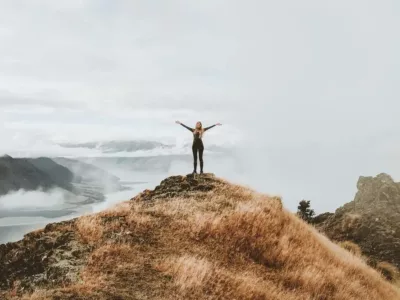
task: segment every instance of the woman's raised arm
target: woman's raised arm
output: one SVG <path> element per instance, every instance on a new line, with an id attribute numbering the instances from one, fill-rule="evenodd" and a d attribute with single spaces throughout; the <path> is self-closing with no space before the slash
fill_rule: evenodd
<path id="1" fill-rule="evenodd" d="M 193 132 L 194 130 L 194 129 L 189 127 L 185 125 L 179 121 L 176 121 L 176 123 L 184 127 L 190 131 Z"/>
<path id="2" fill-rule="evenodd" d="M 204 131 L 206 131 L 216 126 L 220 126 L 223 124 L 220 123 L 216 123 L 218 124 L 215 124 L 211 126 L 204 128 Z"/>

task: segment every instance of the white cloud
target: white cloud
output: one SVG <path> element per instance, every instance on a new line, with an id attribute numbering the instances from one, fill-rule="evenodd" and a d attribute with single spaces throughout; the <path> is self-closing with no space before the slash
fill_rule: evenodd
<path id="1" fill-rule="evenodd" d="M 0 197 L 0 208 L 6 210 L 24 210 L 43 209 L 47 208 L 58 209 L 64 205 L 65 207 L 65 191 L 55 189 L 48 192 L 39 191 L 29 191 L 19 190 Z"/>
<path id="2" fill-rule="evenodd" d="M 398 132 L 400 121 L 396 114 L 399 110 L 400 44 L 398 33 L 400 26 L 400 8 L 396 0 L 370 1 L 345 1 L 323 2 L 315 0 L 278 2 L 274 1 L 97 1 L 8 1 L 0 3 L 0 104 L 5 122 L 0 130 L 9 135 L 35 132 L 50 139 L 61 138 L 80 140 L 103 136 L 132 136 L 134 131 L 150 136 L 179 135 L 173 122 L 176 118 L 192 124 L 199 119 L 207 123 L 220 121 L 240 130 L 248 140 L 242 153 L 254 163 L 254 173 L 263 177 L 267 165 L 275 164 L 274 173 L 281 167 L 282 175 L 269 175 L 270 181 L 276 181 L 285 189 L 297 182 L 287 174 L 309 174 L 312 168 L 317 174 L 301 183 L 310 192 L 317 177 L 332 176 L 341 182 L 338 173 L 347 173 L 352 185 L 362 172 L 390 170 L 399 158 L 392 149 L 399 149 Z M 232 132 L 221 127 L 213 134 L 226 139 Z M 21 106 L 29 107 L 22 114 Z M 43 112 L 43 106 L 52 109 Z M 329 160 L 325 169 L 321 167 Z"/>

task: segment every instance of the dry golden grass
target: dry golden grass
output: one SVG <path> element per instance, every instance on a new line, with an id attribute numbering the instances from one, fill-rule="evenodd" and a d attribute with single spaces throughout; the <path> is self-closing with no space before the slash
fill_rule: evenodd
<path id="1" fill-rule="evenodd" d="M 93 277 L 93 274 L 97 276 L 96 272 L 101 274 L 103 270 L 111 270 L 115 271 L 119 268 L 126 268 L 126 265 L 131 261 L 136 261 L 134 255 L 138 253 L 131 246 L 123 244 L 107 244 L 100 247 L 94 251 L 88 259 L 87 268 L 84 272 L 85 278 Z"/>
<path id="2" fill-rule="evenodd" d="M 398 279 L 393 283 L 395 287 L 396 286 L 400 291 L 400 278 Z"/>
<path id="3" fill-rule="evenodd" d="M 269 289 L 264 291 L 263 297 L 282 299 L 307 299 L 311 296 L 318 299 L 381 299 L 386 293 L 382 280 L 360 260 L 342 253 L 335 249 L 336 253 L 332 253 L 331 247 L 327 248 L 315 232 L 305 224 L 285 211 L 280 211 L 275 202 L 257 198 L 253 202 L 238 206 L 238 209 L 231 213 L 212 217 L 207 221 L 202 223 L 203 228 L 199 228 L 199 224 L 194 224 L 194 229 L 202 239 L 210 238 L 224 245 L 226 251 L 230 251 L 229 255 L 242 256 L 251 264 L 264 267 L 266 272 L 270 271 L 276 281 L 280 282 L 284 286 L 284 290 L 275 289 L 275 293 Z M 374 284 L 377 289 L 366 291 L 365 288 Z M 370 279 L 365 279 L 368 274 Z M 357 297 L 351 297 L 357 293 Z M 233 281 L 231 287 L 235 286 Z"/>
<path id="4" fill-rule="evenodd" d="M 266 290 L 273 291 L 274 295 L 267 298 L 272 300 L 287 299 L 287 300 L 298 299 L 294 297 L 286 298 L 281 298 L 287 296 L 284 292 L 272 284 L 259 278 L 253 274 L 242 273 L 240 274 L 234 273 L 224 268 L 212 263 L 205 259 L 187 255 L 169 259 L 164 264 L 159 266 L 159 269 L 175 278 L 175 284 L 179 286 L 179 291 L 183 299 L 241 299 L 245 300 L 262 299 L 266 299 Z"/>
<path id="5" fill-rule="evenodd" d="M 81 217 L 77 220 L 76 225 L 77 231 L 79 235 L 83 242 L 90 244 L 93 244 L 99 242 L 103 235 L 103 228 L 99 215 L 88 215 L 86 216 Z"/>
<path id="6" fill-rule="evenodd" d="M 350 241 L 343 241 L 338 243 L 342 248 L 348 251 L 354 255 L 358 257 L 362 257 L 362 252 L 360 247 L 356 244 Z"/>
<path id="7" fill-rule="evenodd" d="M 239 299 L 314 300 L 391 300 L 400 299 L 400 292 L 377 272 L 366 265 L 362 259 L 333 243 L 310 226 L 282 208 L 281 199 L 261 195 L 249 189 L 221 182 L 221 186 L 214 191 L 178 198 L 160 199 L 150 202 L 132 201 L 121 204 L 108 211 L 96 215 L 82 217 L 75 224 L 82 240 L 95 246 L 80 277 L 80 281 L 72 285 L 45 291 L 37 291 L 27 299 L 79 299 Z"/>
<path id="8" fill-rule="evenodd" d="M 37 229 L 33 231 L 32 230 L 29 234 L 33 236 L 38 237 L 44 233 L 44 228 L 40 228 L 38 229 Z"/>
<path id="9" fill-rule="evenodd" d="M 26 300 L 41 300 L 64 299 L 72 299 L 76 300 L 81 299 L 100 299 L 101 294 L 97 292 L 99 288 L 101 280 L 95 282 L 88 282 L 88 281 L 83 284 L 76 284 L 54 290 L 38 290 L 33 293 L 29 295 L 25 295 L 17 299 Z"/>
<path id="10" fill-rule="evenodd" d="M 396 266 L 387 262 L 379 262 L 376 267 L 377 270 L 382 273 L 383 276 L 390 281 L 395 282 L 399 279 L 399 271 Z"/>
<path id="11" fill-rule="evenodd" d="M 68 222 L 64 224 L 62 224 L 57 226 L 57 230 L 63 232 L 74 231 L 75 229 L 75 227 L 73 223 L 72 222 Z"/>

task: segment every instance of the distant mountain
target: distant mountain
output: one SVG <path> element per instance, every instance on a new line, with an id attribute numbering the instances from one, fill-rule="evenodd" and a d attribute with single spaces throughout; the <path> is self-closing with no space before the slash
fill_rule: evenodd
<path id="1" fill-rule="evenodd" d="M 120 178 L 111 174 L 104 170 L 89 163 L 80 160 L 61 157 L 52 158 L 55 162 L 71 171 L 74 176 L 72 180 L 76 187 L 79 184 L 81 188 L 86 185 L 86 186 L 97 187 L 95 188 L 103 193 L 106 193 L 120 190 L 123 188 L 120 182 Z"/>
<path id="2" fill-rule="evenodd" d="M 191 163 L 193 159 L 191 155 L 163 155 L 153 156 L 131 157 L 89 157 L 91 158 L 83 157 L 79 158 L 79 160 L 97 165 L 106 170 L 110 169 L 115 168 L 128 171 L 145 172 L 166 172 L 170 169 L 171 165 L 175 162 L 186 162 L 191 168 Z"/>
<path id="3" fill-rule="evenodd" d="M 54 172 L 47 172 L 43 169 L 37 167 L 35 164 L 44 166 L 47 164 L 46 168 L 52 169 L 51 165 L 43 160 L 34 160 L 22 158 L 13 158 L 7 155 L 0 158 L 0 195 L 4 195 L 12 191 L 23 189 L 28 191 L 40 189 L 47 190 L 54 187 L 58 187 L 69 191 L 73 190 L 71 185 L 67 181 L 61 180 L 61 177 L 53 178 Z M 67 176 L 67 170 L 63 170 L 64 174 L 63 176 Z"/>
<path id="4" fill-rule="evenodd" d="M 119 182 L 119 178 L 112 176 L 114 181 L 113 188 L 108 185 L 106 190 L 105 184 L 107 181 L 99 179 L 95 180 L 87 174 L 96 167 L 89 165 L 87 165 L 81 168 L 77 173 L 75 169 L 58 162 L 53 158 L 41 157 L 37 158 L 27 159 L 35 166 L 49 175 L 58 186 L 72 192 L 76 195 L 82 196 L 88 199 L 87 202 L 99 202 L 105 200 L 104 194 L 110 191 L 116 191 L 121 189 Z M 97 173 L 101 173 L 103 177 L 107 174 L 104 170 L 97 169 Z"/>
<path id="5" fill-rule="evenodd" d="M 59 145 L 66 148 L 78 148 L 97 149 L 105 153 L 130 152 L 152 150 L 157 148 L 166 149 L 172 148 L 173 146 L 164 144 L 159 142 L 151 141 L 143 141 L 138 140 L 134 141 L 118 141 L 98 142 L 76 143 L 63 143 Z"/>
<path id="6" fill-rule="evenodd" d="M 50 176 L 54 182 L 56 182 L 58 186 L 62 187 L 67 190 L 74 191 L 74 188 L 72 184 L 75 176 L 73 172 L 69 169 L 57 163 L 53 160 L 49 158 L 45 157 L 41 157 L 39 158 L 34 158 L 26 159 L 30 162 L 35 166 Z"/>
<path id="7" fill-rule="evenodd" d="M 119 178 L 101 169 L 90 164 L 75 160 L 64 158 L 57 158 L 51 159 L 46 157 L 34 158 L 15 158 L 7 155 L 0 158 L 0 196 L 22 189 L 26 191 L 32 191 L 40 189 L 46 191 L 53 188 L 58 188 L 67 191 L 68 201 L 78 201 L 81 203 L 87 203 L 104 201 L 105 197 L 104 194 L 112 192 L 119 191 L 123 189 Z"/>

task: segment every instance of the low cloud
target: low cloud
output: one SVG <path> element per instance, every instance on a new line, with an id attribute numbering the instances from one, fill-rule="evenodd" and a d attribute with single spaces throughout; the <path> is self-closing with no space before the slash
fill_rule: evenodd
<path id="1" fill-rule="evenodd" d="M 5 210 L 24 210 L 45 209 L 50 208 L 54 209 L 58 209 L 62 208 L 65 204 L 65 191 L 58 189 L 54 189 L 48 192 L 37 190 L 39 191 L 31 191 L 19 190 L 0 197 L 0 209 Z"/>

